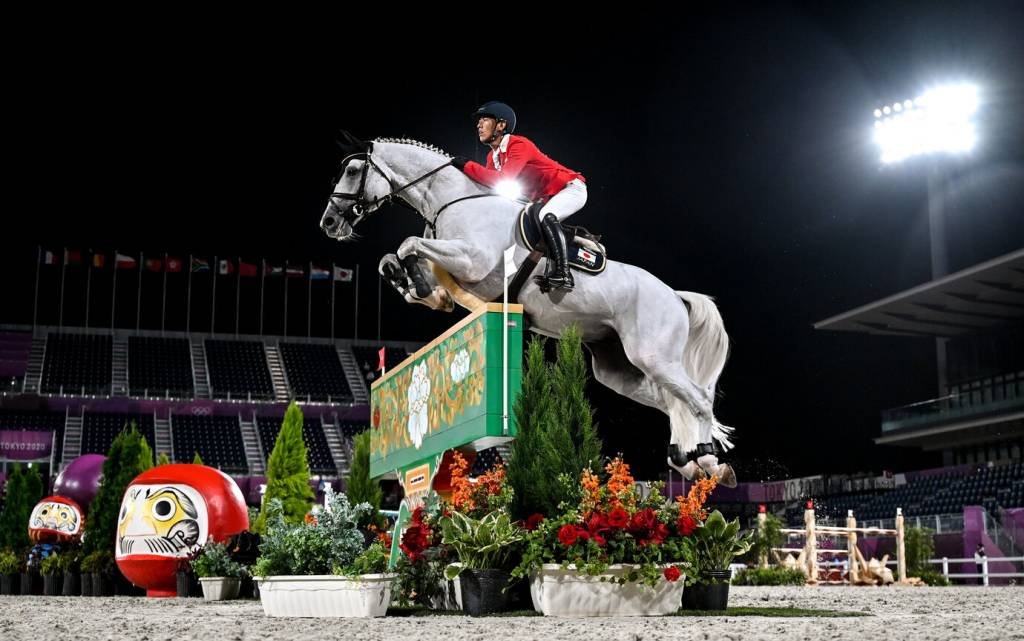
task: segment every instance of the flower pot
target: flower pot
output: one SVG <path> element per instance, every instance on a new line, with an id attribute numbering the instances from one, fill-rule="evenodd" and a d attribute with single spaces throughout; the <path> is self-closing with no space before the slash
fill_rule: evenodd
<path id="1" fill-rule="evenodd" d="M 508 584 L 510 574 L 507 570 L 493 569 L 467 569 L 462 570 L 459 576 L 463 611 L 471 616 L 476 616 L 503 611 L 506 607 L 509 595 L 503 590 Z"/>
<path id="2" fill-rule="evenodd" d="M 728 594 L 731 576 L 731 570 L 702 572 L 701 582 L 687 588 L 683 595 L 682 605 L 683 609 L 694 610 L 727 610 Z"/>
<path id="3" fill-rule="evenodd" d="M 654 588 L 638 582 L 622 584 L 614 583 L 613 579 L 624 575 L 634 568 L 630 565 L 611 565 L 603 575 L 591 576 L 578 572 L 572 564 L 563 570 L 559 564 L 544 564 L 541 569 L 531 575 L 530 591 L 535 610 L 549 616 L 657 616 L 677 612 L 683 593 L 684 581 L 683 577 L 673 583 L 662 577 Z"/>
<path id="4" fill-rule="evenodd" d="M 92 597 L 92 574 L 88 572 L 82 572 L 79 577 L 81 590 L 80 594 L 84 597 Z"/>
<path id="5" fill-rule="evenodd" d="M 197 597 L 202 596 L 201 588 L 197 578 L 191 572 L 178 572 L 176 575 L 176 588 L 177 596 L 182 598 Z"/>
<path id="6" fill-rule="evenodd" d="M 113 585 L 109 576 L 104 573 L 92 572 L 92 596 L 96 597 L 113 596 Z"/>
<path id="7" fill-rule="evenodd" d="M 43 596 L 61 596 L 63 589 L 63 573 L 43 574 Z"/>
<path id="8" fill-rule="evenodd" d="M 42 578 L 40 573 L 30 571 L 21 573 L 21 595 L 38 595 L 42 594 Z"/>
<path id="9" fill-rule="evenodd" d="M 366 574 L 353 579 L 334 575 L 292 576 L 271 576 L 258 579 L 261 604 L 266 615 L 278 617 L 373 617 L 384 616 L 390 603 L 393 574 Z"/>
<path id="10" fill-rule="evenodd" d="M 204 601 L 214 601 L 229 600 L 237 598 L 241 587 L 241 579 L 229 577 L 207 577 L 199 579 L 202 589 Z"/>
<path id="11" fill-rule="evenodd" d="M 15 596 L 20 594 L 20 574 L 4 574 L 0 576 L 0 594 L 5 595 L 13 595 Z"/>
<path id="12" fill-rule="evenodd" d="M 453 581 L 442 578 L 439 584 L 441 593 L 431 599 L 431 607 L 436 610 L 462 611 L 462 595 L 460 578 L 456 577 Z"/>
<path id="13" fill-rule="evenodd" d="M 79 574 L 75 572 L 65 572 L 63 576 L 62 589 L 61 594 L 64 596 L 79 596 L 81 591 L 79 576 Z"/>

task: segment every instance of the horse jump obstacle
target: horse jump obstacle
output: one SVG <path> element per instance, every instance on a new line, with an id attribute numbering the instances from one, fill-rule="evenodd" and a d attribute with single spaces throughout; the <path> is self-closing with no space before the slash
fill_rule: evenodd
<path id="1" fill-rule="evenodd" d="M 852 510 L 848 511 L 846 527 L 817 525 L 813 506 L 809 503 L 804 515 L 805 527 L 801 529 L 787 528 L 780 529 L 781 533 L 789 535 L 801 535 L 805 537 L 804 548 L 772 548 L 781 563 L 781 557 L 779 552 L 790 553 L 796 552 L 800 554 L 798 561 L 811 584 L 831 583 L 835 581 L 819 581 L 819 554 L 846 554 L 849 569 L 848 580 L 840 583 L 857 583 L 862 574 L 873 574 L 857 546 L 857 534 L 896 536 L 897 584 L 907 584 L 904 531 L 904 518 L 901 508 L 897 508 L 896 529 L 868 528 L 858 527 Z M 817 549 L 817 539 L 818 535 L 847 537 L 847 550 Z M 763 528 L 768 516 L 763 512 L 758 515 L 758 527 Z M 762 566 L 766 566 L 768 559 L 762 558 Z"/>

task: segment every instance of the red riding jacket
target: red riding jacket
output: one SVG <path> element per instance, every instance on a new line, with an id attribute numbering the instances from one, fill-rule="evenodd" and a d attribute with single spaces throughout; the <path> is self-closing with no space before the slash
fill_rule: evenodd
<path id="1" fill-rule="evenodd" d="M 548 199 L 563 189 L 568 182 L 577 178 L 585 182 L 583 175 L 567 168 L 542 153 L 533 142 L 522 136 L 510 134 L 504 136 L 498 149 L 488 154 L 486 167 L 472 161 L 467 162 L 463 170 L 471 179 L 488 186 L 493 186 L 502 180 L 516 179 L 520 182 L 524 196 L 532 201 L 541 198 Z"/>

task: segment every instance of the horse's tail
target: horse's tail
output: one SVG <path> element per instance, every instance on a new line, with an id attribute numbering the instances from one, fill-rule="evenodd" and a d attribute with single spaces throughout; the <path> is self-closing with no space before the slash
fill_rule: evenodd
<path id="1" fill-rule="evenodd" d="M 689 334 L 683 354 L 683 365 L 691 380 L 700 387 L 708 390 L 713 398 L 718 379 L 723 371 L 729 352 L 729 337 L 725 330 L 722 318 L 712 298 L 702 294 L 684 291 L 675 292 L 687 306 L 689 314 Z M 722 425 L 715 421 L 711 434 L 726 449 L 732 448 L 732 444 L 728 438 L 733 428 Z"/>

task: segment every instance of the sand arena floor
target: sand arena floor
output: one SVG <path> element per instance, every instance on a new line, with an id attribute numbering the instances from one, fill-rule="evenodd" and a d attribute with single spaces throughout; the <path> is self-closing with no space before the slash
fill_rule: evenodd
<path id="1" fill-rule="evenodd" d="M 581 641 L 680 639 L 785 639 L 790 641 L 862 639 L 904 641 L 949 640 L 967 641 L 1024 639 L 1024 588 L 955 587 L 951 588 L 731 587 L 730 606 L 791 607 L 863 612 L 871 616 L 847 618 L 771 618 L 755 616 L 565 619 L 538 617 L 491 617 L 474 619 L 462 616 L 391 617 L 376 619 L 284 619 L 264 617 L 259 602 L 250 600 L 210 603 L 197 599 L 148 599 L 140 597 L 84 598 L 40 597 L 0 597 L 0 640 L 44 639 L 48 640 L 107 639 L 150 641 L 235 641 L 275 639 L 313 641 L 336 639 L 372 641 L 438 639 L 449 641 L 497 639 L 562 639 Z"/>

